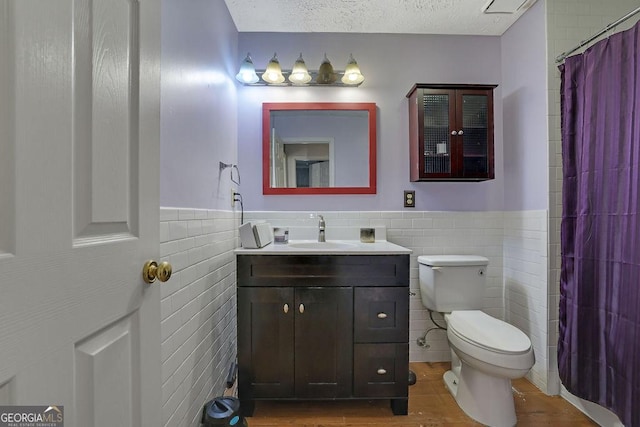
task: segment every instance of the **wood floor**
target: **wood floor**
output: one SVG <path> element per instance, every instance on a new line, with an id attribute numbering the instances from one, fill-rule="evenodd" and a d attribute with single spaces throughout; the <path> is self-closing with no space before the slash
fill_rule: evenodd
<path id="1" fill-rule="evenodd" d="M 442 378 L 443 373 L 449 368 L 449 363 L 411 363 L 411 369 L 417 374 L 417 383 L 409 388 L 409 414 L 405 416 L 392 416 L 388 401 L 314 402 L 257 402 L 253 417 L 247 418 L 249 427 L 278 426 L 319 427 L 334 426 L 357 427 L 446 427 L 479 425 L 464 414 L 445 387 Z M 513 382 L 514 394 L 518 426 L 593 426 L 597 425 L 566 401 L 558 396 L 547 396 L 526 380 L 520 379 Z"/>

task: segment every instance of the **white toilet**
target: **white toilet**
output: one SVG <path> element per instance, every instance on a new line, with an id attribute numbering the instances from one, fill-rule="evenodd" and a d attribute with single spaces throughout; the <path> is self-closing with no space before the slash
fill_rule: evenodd
<path id="1" fill-rule="evenodd" d="M 452 369 L 444 374 L 445 384 L 465 413 L 478 422 L 494 427 L 515 426 L 517 422 L 511 385 L 511 379 L 523 377 L 531 368 L 535 361 L 530 339 L 519 329 L 482 311 L 486 279 L 487 257 L 468 255 L 435 255 L 418 257 L 421 296 L 424 306 L 432 311 L 445 313 L 448 340 L 452 351 Z"/>

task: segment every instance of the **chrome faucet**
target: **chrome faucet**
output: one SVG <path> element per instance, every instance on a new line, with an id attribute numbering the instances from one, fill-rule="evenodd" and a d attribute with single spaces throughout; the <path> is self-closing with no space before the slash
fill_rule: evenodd
<path id="1" fill-rule="evenodd" d="M 319 221 L 319 229 L 318 242 L 325 242 L 325 225 L 326 227 L 325 221 L 322 215 L 318 215 Z"/>

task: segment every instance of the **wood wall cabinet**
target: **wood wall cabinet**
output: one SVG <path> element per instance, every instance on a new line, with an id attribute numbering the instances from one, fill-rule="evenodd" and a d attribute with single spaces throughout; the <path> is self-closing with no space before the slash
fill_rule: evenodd
<path id="1" fill-rule="evenodd" d="M 251 417 L 256 400 L 355 399 L 390 399 L 393 414 L 408 414 L 408 371 L 409 255 L 398 255 L 238 255 L 238 391 L 243 414 Z"/>
<path id="2" fill-rule="evenodd" d="M 494 178 L 494 143 L 493 90 L 498 85 L 446 84 L 420 84 L 414 85 L 407 95 L 409 99 L 410 153 L 410 181 L 482 181 Z"/>

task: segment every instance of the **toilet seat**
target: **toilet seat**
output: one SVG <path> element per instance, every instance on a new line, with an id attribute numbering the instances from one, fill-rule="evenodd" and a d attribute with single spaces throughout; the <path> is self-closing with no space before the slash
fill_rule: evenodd
<path id="1" fill-rule="evenodd" d="M 460 311 L 453 311 L 447 318 L 448 324 L 448 328 L 461 339 L 486 350 L 502 354 L 523 354 L 529 351 L 531 343 L 528 337 L 520 330 L 514 326 L 503 321 L 488 315 L 480 310 L 462 310 Z"/>
<path id="2" fill-rule="evenodd" d="M 478 310 L 465 310 L 461 311 L 454 311 L 446 316 L 448 327 L 447 333 L 449 342 L 454 348 L 483 363 L 501 368 L 527 371 L 533 366 L 534 358 L 531 342 L 525 334 L 517 328 Z"/>

